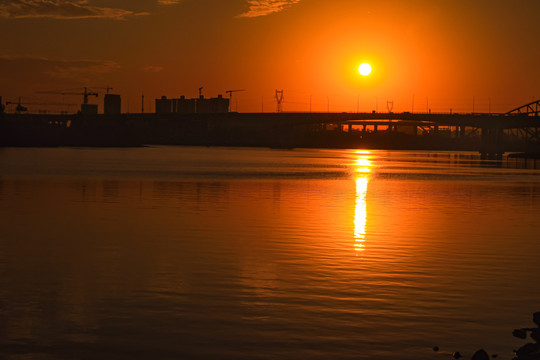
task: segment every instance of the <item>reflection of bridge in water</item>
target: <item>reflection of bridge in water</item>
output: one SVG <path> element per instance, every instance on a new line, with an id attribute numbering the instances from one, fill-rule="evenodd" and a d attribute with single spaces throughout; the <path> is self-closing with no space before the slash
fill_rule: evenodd
<path id="1" fill-rule="evenodd" d="M 354 127 L 360 126 L 364 132 L 369 127 L 371 131 L 379 131 L 382 127 L 387 131 L 396 131 L 407 127 L 412 134 L 417 135 L 421 132 L 438 133 L 443 127 L 458 137 L 474 135 L 480 136 L 481 142 L 479 150 L 483 157 L 490 158 L 500 157 L 505 151 L 503 138 L 505 134 L 512 134 L 519 137 L 525 141 L 540 141 L 540 100 L 522 106 L 505 113 L 413 113 L 409 112 L 395 113 L 381 113 L 377 112 L 365 113 L 266 113 L 234 114 L 238 117 L 246 117 L 253 121 L 270 121 L 277 125 L 282 124 L 290 127 L 313 124 L 330 125 L 337 125 L 337 131 L 344 130 L 343 125 L 350 131 Z"/>

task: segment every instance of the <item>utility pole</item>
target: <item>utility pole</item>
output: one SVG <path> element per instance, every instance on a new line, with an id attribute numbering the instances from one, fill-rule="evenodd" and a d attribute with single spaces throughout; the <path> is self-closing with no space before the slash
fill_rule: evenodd
<path id="1" fill-rule="evenodd" d="M 141 105 L 141 113 L 144 113 L 144 94 L 142 94 Z"/>
<path id="2" fill-rule="evenodd" d="M 328 95 L 327 97 L 327 112 L 329 113 L 330 112 L 329 97 Z"/>
<path id="3" fill-rule="evenodd" d="M 392 100 L 387 100 L 387 107 L 388 113 L 392 113 L 392 112 L 394 105 L 394 101 Z"/>

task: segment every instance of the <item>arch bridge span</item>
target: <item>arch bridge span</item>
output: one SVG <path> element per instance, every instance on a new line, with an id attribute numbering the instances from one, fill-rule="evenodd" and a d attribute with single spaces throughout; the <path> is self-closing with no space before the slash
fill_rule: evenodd
<path id="1" fill-rule="evenodd" d="M 419 129 L 437 132 L 439 126 L 454 128 L 457 135 L 464 137 L 466 133 L 479 135 L 481 139 L 479 151 L 485 158 L 499 158 L 505 151 L 505 143 L 504 138 L 513 136 L 528 141 L 534 140 L 540 142 L 540 99 L 533 102 L 523 105 L 505 113 L 416 113 L 406 112 L 396 113 L 392 112 L 386 113 L 376 112 L 354 113 L 252 113 L 235 114 L 235 116 L 251 121 L 270 122 L 277 126 L 292 127 L 307 125 L 335 125 L 358 126 L 387 126 L 390 130 L 405 126 L 415 128 L 414 133 Z"/>

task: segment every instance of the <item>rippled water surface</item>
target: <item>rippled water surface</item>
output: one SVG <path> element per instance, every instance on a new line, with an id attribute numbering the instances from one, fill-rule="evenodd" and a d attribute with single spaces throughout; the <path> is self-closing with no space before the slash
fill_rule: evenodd
<path id="1" fill-rule="evenodd" d="M 446 153 L 337 150 L 290 150 L 166 147 L 127 149 L 0 149 L 0 358 L 17 359 L 444 359 L 454 350 L 470 354 L 480 346 L 506 360 L 522 342 L 510 336 L 513 328 L 529 326 L 532 313 L 540 308 L 540 171 L 519 161 L 483 162 L 473 153 Z M 435 344 L 443 350 L 437 354 L 430 350 Z"/>

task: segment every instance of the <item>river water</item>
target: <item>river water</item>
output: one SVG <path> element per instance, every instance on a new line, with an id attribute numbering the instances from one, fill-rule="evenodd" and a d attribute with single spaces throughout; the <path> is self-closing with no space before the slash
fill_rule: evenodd
<path id="1" fill-rule="evenodd" d="M 127 149 L 80 149 L 74 148 L 0 149 L 0 358 L 15 359 L 447 359 L 454 350 L 469 355 L 481 347 L 505 360 L 524 342 L 511 336 L 513 328 L 531 326 L 532 313 L 540 310 L 540 171 L 519 161 L 482 161 L 473 153 L 337 150 L 285 150 L 183 147 L 150 147 Z"/>

